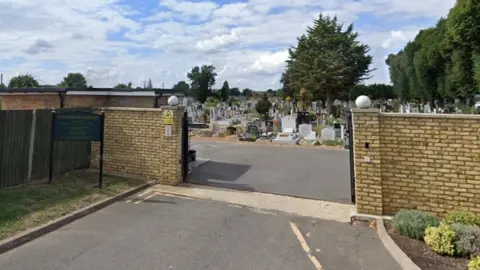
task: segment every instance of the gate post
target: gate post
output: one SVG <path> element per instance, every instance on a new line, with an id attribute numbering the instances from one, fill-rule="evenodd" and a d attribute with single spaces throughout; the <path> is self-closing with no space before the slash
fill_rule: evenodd
<path id="1" fill-rule="evenodd" d="M 350 175 L 350 185 L 351 197 L 351 201 L 354 205 L 356 202 L 356 197 L 355 176 L 354 150 L 353 145 L 354 144 L 353 137 L 353 130 L 352 113 L 349 108 L 346 113 L 347 128 L 346 133 L 347 138 L 346 139 L 346 143 L 348 147 L 349 153 Z"/>
<path id="2" fill-rule="evenodd" d="M 188 112 L 186 110 L 183 115 L 182 122 L 182 151 L 182 172 L 183 182 L 187 178 L 189 170 L 189 134 L 188 130 L 189 130 L 188 116 Z"/>
<path id="3" fill-rule="evenodd" d="M 370 100 L 365 96 L 361 96 L 356 100 L 357 108 L 351 110 L 353 131 L 351 135 L 353 140 L 354 177 L 355 183 L 356 206 L 358 214 L 383 215 L 383 199 L 382 182 L 381 159 L 380 130 L 380 114 L 378 109 L 370 108 Z M 368 102 L 368 106 L 359 106 L 364 104 Z"/>

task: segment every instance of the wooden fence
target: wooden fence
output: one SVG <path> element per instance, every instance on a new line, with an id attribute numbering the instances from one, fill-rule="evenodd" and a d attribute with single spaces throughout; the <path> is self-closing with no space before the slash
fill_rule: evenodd
<path id="1" fill-rule="evenodd" d="M 16 110 L 14 111 L 0 111 L 0 188 L 23 184 L 29 181 L 46 177 L 48 173 L 50 153 L 51 124 L 52 114 L 51 110 Z M 91 151 L 91 142 L 54 142 L 54 148 L 53 159 L 54 173 L 60 173 L 76 169 L 87 168 L 90 166 Z M 57 112 L 62 112 L 73 109 L 61 109 Z"/>

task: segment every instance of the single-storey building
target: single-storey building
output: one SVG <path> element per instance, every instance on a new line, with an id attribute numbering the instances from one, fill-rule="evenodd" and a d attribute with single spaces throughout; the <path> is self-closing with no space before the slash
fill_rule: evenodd
<path id="1" fill-rule="evenodd" d="M 149 108 L 156 108 L 166 104 L 169 96 L 176 95 L 179 99 L 180 104 L 183 104 L 184 94 L 172 89 L 124 89 L 102 88 L 89 88 L 81 90 L 70 88 L 56 88 L 41 87 L 37 88 L 8 88 L 0 89 L 0 110 L 42 109 L 66 108 L 79 107 L 126 107 Z"/>

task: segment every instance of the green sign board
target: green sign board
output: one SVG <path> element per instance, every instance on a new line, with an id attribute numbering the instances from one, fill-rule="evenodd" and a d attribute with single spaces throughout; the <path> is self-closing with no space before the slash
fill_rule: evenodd
<path id="1" fill-rule="evenodd" d="M 54 127 L 53 132 L 53 141 L 102 141 L 102 115 L 81 111 L 74 111 L 72 112 L 54 114 L 54 119 L 53 123 Z"/>

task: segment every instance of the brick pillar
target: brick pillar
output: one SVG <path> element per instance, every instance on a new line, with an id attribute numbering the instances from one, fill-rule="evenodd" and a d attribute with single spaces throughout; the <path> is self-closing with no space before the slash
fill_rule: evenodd
<path id="1" fill-rule="evenodd" d="M 381 165 L 380 125 L 378 109 L 352 109 L 354 150 L 354 156 L 356 188 L 356 206 L 358 214 L 383 215 Z"/>
<path id="2" fill-rule="evenodd" d="M 173 112 L 174 122 L 172 126 L 172 132 L 171 136 L 165 136 L 165 124 L 163 120 L 161 125 L 162 135 L 161 151 L 162 159 L 161 178 L 160 183 L 167 185 L 180 185 L 183 181 L 182 172 L 181 155 L 182 145 L 181 147 L 182 137 L 182 121 L 184 113 L 184 107 L 160 106 L 163 112 L 169 110 Z"/>
<path id="3" fill-rule="evenodd" d="M 103 108 L 105 116 L 104 173 L 129 177 L 140 177 L 146 180 L 155 180 L 166 185 L 179 185 L 183 180 L 181 166 L 181 131 L 184 108 L 164 106 L 160 109 L 144 108 Z M 164 119 L 166 110 L 170 110 L 173 115 L 173 120 L 170 136 L 166 136 Z M 99 152 L 99 143 L 93 142 L 92 147 L 92 168 L 98 168 Z"/>

